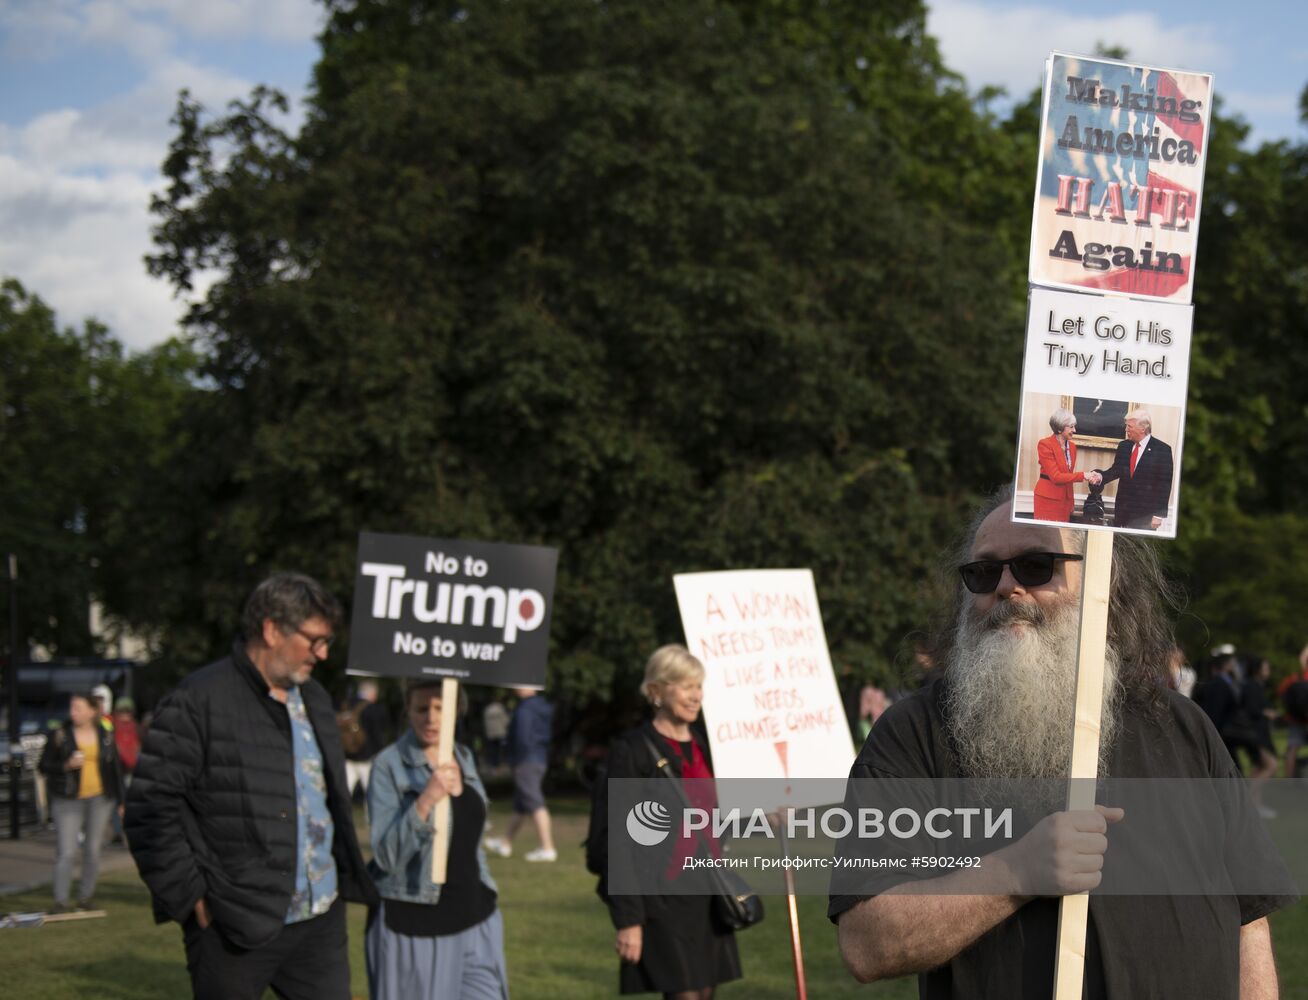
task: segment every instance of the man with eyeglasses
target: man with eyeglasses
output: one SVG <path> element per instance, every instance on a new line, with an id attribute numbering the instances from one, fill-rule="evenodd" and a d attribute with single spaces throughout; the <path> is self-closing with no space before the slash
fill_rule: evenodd
<path id="1" fill-rule="evenodd" d="M 919 879 L 893 872 L 833 888 L 828 915 L 837 923 L 841 958 L 860 982 L 917 973 L 922 998 L 1039 998 L 1052 997 L 1060 897 L 1099 886 L 1106 851 L 1122 828 L 1139 837 L 1121 808 L 1102 806 L 1083 812 L 1057 811 L 1070 769 L 1084 544 L 1082 531 L 1011 521 L 1011 491 L 1004 490 L 980 509 L 953 561 L 957 598 L 933 641 L 939 670 L 927 687 L 890 707 L 872 730 L 851 771 L 851 788 L 940 779 L 1006 780 L 1005 785 L 1046 802 L 1030 831 L 983 858 L 980 868 Z M 1293 900 L 1293 895 L 1230 895 L 1200 897 L 1092 895 L 1083 997 L 1276 997 L 1278 988 L 1266 915 Z M 1163 605 L 1171 593 L 1152 550 L 1137 538 L 1116 539 L 1109 609 L 1099 778 L 1237 778 L 1217 733 L 1200 710 L 1166 685 L 1167 657 L 1173 639 Z M 1224 830 L 1220 811 L 1168 843 L 1169 852 L 1186 846 L 1184 837 Z M 1248 849 L 1261 865 L 1261 840 Z"/>
<path id="2" fill-rule="evenodd" d="M 174 920 L 181 924 L 193 995 L 204 1000 L 259 1000 L 269 986 L 282 998 L 345 1000 L 351 995 L 344 900 L 376 904 L 377 898 L 359 850 L 345 776 L 344 758 L 331 699 L 311 675 L 327 655 L 342 613 L 334 597 L 308 576 L 285 573 L 266 578 L 249 596 L 241 618 L 242 634 L 226 657 L 191 674 L 161 702 L 142 749 L 128 801 L 125 826 L 133 857 L 152 895 L 156 922 Z"/>

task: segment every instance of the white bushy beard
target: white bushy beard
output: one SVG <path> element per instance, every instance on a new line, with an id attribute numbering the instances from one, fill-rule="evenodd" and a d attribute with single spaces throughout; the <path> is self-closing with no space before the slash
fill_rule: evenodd
<path id="1" fill-rule="evenodd" d="M 946 665 L 948 692 L 943 706 L 947 729 L 952 736 L 962 774 L 969 777 L 1065 778 L 1069 775 L 1075 708 L 1079 605 L 1074 599 L 1049 610 L 1028 602 L 1001 601 L 987 614 L 977 615 L 969 602 L 961 616 L 956 642 Z M 1117 657 L 1110 645 L 1106 653 L 1099 764 L 1099 776 L 1105 776 L 1107 757 L 1118 729 L 1120 698 Z M 1026 621 L 1030 626 L 1014 630 L 1007 626 L 1014 621 Z"/>

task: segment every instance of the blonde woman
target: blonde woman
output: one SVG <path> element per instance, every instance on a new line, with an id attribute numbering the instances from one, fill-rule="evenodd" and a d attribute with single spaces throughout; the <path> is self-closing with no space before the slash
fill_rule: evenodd
<path id="1" fill-rule="evenodd" d="M 669 1000 L 711 1000 L 718 984 L 742 977 L 734 934 L 713 920 L 710 895 L 609 896 L 601 882 L 601 895 L 605 898 L 616 933 L 615 947 L 620 959 L 620 990 L 621 994 L 660 993 Z M 714 798 L 708 781 L 713 775 L 707 742 L 690 727 L 699 717 L 703 694 L 704 667 L 683 645 L 666 645 L 655 651 L 647 662 L 641 690 L 652 709 L 652 718 L 614 740 L 610 751 L 608 778 L 651 778 L 659 774 L 652 748 L 665 758 L 694 806 L 712 808 Z"/>

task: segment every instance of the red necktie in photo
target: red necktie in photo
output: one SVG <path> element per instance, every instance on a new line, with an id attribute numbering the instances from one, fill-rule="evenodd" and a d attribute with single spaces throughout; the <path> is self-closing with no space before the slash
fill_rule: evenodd
<path id="1" fill-rule="evenodd" d="M 1134 447 L 1129 465 L 1130 475 L 1133 477 L 1141 450 L 1139 442 L 1137 442 Z"/>

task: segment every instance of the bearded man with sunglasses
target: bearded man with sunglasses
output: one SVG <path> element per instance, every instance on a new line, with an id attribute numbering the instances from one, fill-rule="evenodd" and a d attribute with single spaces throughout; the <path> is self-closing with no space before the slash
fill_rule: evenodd
<path id="1" fill-rule="evenodd" d="M 376 904 L 378 896 L 366 872 L 355 832 L 340 739 L 330 696 L 311 676 L 327 654 L 341 616 L 337 601 L 313 579 L 299 574 L 277 574 L 263 581 L 248 598 L 242 617 L 242 634 L 228 656 L 191 674 L 160 705 L 143 746 L 127 804 L 125 830 L 138 870 L 152 893 L 156 922 L 174 920 L 181 925 L 194 997 L 206 1000 L 259 1000 L 269 986 L 282 998 L 345 1000 L 351 995 L 344 900 Z"/>
<path id="2" fill-rule="evenodd" d="M 1034 778 L 1064 790 L 1071 759 L 1084 533 L 1011 521 L 1011 491 L 1003 491 L 980 509 L 955 557 L 957 597 L 936 635 L 935 654 L 942 669 L 927 687 L 891 707 L 875 726 L 851 770 L 851 782 L 1008 779 L 1014 788 L 1035 786 Z M 1099 883 L 1113 823 L 1129 822 L 1122 809 L 1099 806 L 1092 812 L 1051 812 L 1010 845 L 984 857 L 980 868 L 919 879 L 892 873 L 863 884 L 866 895 L 832 894 L 829 909 L 845 964 L 860 982 L 918 973 L 921 998 L 1039 998 L 1052 997 L 1060 895 L 1092 890 Z M 1293 900 L 1293 895 L 1232 895 L 1213 897 L 1092 895 L 1083 997 L 1277 997 L 1277 982 L 1266 915 Z M 1234 767 L 1203 713 L 1165 684 L 1166 654 L 1173 640 L 1163 608 L 1170 593 L 1151 549 L 1135 538 L 1117 538 L 1110 598 L 1099 777 L 1213 778 L 1234 776 Z"/>

